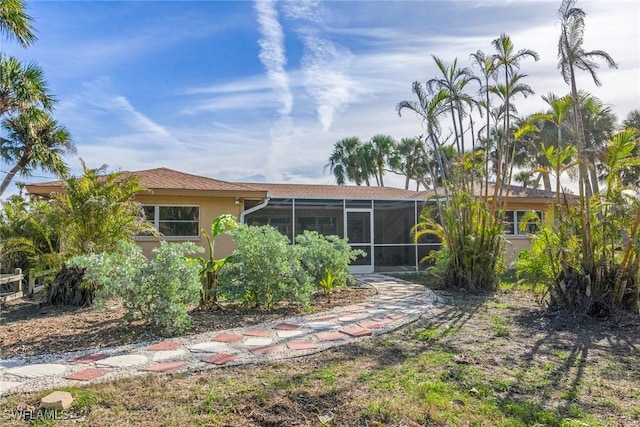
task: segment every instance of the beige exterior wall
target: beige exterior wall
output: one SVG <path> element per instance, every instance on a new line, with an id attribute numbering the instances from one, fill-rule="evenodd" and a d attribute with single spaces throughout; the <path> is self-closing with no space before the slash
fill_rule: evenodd
<path id="1" fill-rule="evenodd" d="M 135 200 L 144 205 L 169 205 L 173 206 L 188 205 L 200 206 L 200 227 L 208 231 L 214 219 L 223 214 L 231 214 L 239 218 L 243 208 L 243 203 L 236 204 L 236 197 L 171 196 L 163 196 L 148 194 L 137 195 Z M 513 267 L 513 263 L 517 258 L 520 251 L 530 247 L 530 238 L 525 235 L 506 235 L 505 256 L 508 267 Z M 548 207 L 547 201 L 537 200 L 531 201 L 515 201 L 507 205 L 507 210 L 518 210 L 522 211 L 533 210 L 540 210 L 544 212 Z M 216 239 L 215 248 L 215 254 L 216 258 L 224 257 L 230 254 L 234 248 L 233 242 L 229 236 L 223 235 Z M 144 255 L 151 258 L 153 249 L 159 246 L 159 240 L 151 238 L 137 238 L 136 242 L 142 247 Z M 202 235 L 197 238 L 164 238 L 164 240 L 171 242 L 191 241 L 202 247 L 207 251 L 207 240 Z"/>
<path id="2" fill-rule="evenodd" d="M 505 260 L 508 268 L 515 267 L 514 263 L 521 250 L 530 248 L 531 241 L 530 237 L 523 235 L 506 235 L 505 254 Z M 540 201 L 518 200 L 508 204 L 506 209 L 510 211 L 529 211 L 529 210 L 545 212 L 551 205 L 546 201 L 542 202 Z"/>
<path id="3" fill-rule="evenodd" d="M 223 214 L 231 214 L 239 218 L 242 208 L 242 203 L 236 204 L 236 197 L 208 197 L 186 196 L 162 196 L 141 194 L 136 196 L 135 200 L 144 205 L 166 205 L 177 206 L 184 205 L 199 206 L 200 210 L 200 229 L 204 228 L 209 233 L 213 220 Z M 233 251 L 233 243 L 230 237 L 225 234 L 216 238 L 215 245 L 215 258 L 221 258 L 227 256 Z M 144 255 L 148 257 L 153 256 L 152 250 L 160 245 L 158 239 L 142 237 L 136 238 L 136 242 L 142 247 Z M 200 237 L 195 239 L 191 238 L 162 238 L 168 242 L 176 242 L 191 241 L 205 249 L 204 255 L 208 256 L 208 244 L 206 238 L 200 234 Z"/>

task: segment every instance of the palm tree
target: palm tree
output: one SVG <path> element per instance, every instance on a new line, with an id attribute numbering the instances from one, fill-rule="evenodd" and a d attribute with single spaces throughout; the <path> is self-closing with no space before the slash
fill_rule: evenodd
<path id="1" fill-rule="evenodd" d="M 515 72 L 511 74 L 504 84 L 500 83 L 490 87 L 489 90 L 500 98 L 503 102 L 504 109 L 502 113 L 504 126 L 501 140 L 501 144 L 497 149 L 496 185 L 494 191 L 494 195 L 497 205 L 495 206 L 500 206 L 502 201 L 504 184 L 507 187 L 505 199 L 509 196 L 511 177 L 512 179 L 515 158 L 519 143 L 513 137 L 511 129 L 511 120 L 517 110 L 511 101 L 517 94 L 526 97 L 534 93 L 531 87 L 521 82 L 527 75 Z"/>
<path id="2" fill-rule="evenodd" d="M 480 95 L 484 95 L 484 100 L 480 103 L 480 107 L 485 109 L 486 117 L 486 122 L 485 127 L 486 135 L 484 153 L 484 173 L 485 177 L 484 184 L 485 198 L 488 194 L 489 166 L 489 154 L 490 150 L 489 143 L 491 140 L 491 108 L 490 85 L 489 83 L 490 79 L 495 77 L 496 69 L 496 61 L 494 57 L 487 55 L 479 49 L 477 52 L 470 55 L 473 61 L 472 65 L 478 65 L 482 73 L 483 81 L 480 90 Z"/>
<path id="3" fill-rule="evenodd" d="M 570 85 L 573 102 L 574 123 L 577 135 L 577 144 L 579 160 L 579 188 L 581 203 L 582 219 L 582 248 L 584 259 L 584 268 L 588 275 L 593 271 L 593 255 L 591 234 L 590 203 L 590 198 L 593 193 L 593 188 L 590 181 L 589 168 L 585 154 L 586 146 L 584 139 L 583 124 L 578 102 L 579 98 L 575 75 L 577 69 L 589 72 L 596 86 L 602 85 L 596 73 L 599 66 L 596 60 L 604 60 L 612 68 L 617 68 L 617 64 L 606 52 L 599 50 L 587 51 L 583 49 L 585 23 L 584 22 L 585 12 L 581 9 L 575 7 L 575 0 L 563 0 L 558 12 L 561 26 L 561 32 L 558 45 L 558 67 L 565 82 Z"/>
<path id="4" fill-rule="evenodd" d="M 25 13 L 25 8 L 22 0 L 0 0 L 0 32 L 7 38 L 15 37 L 23 47 L 27 47 L 37 40 L 32 25 L 32 19 L 29 15 Z"/>
<path id="5" fill-rule="evenodd" d="M 441 129 L 440 120 L 447 112 L 448 106 L 449 94 L 446 89 L 442 89 L 437 92 L 431 94 L 418 82 L 414 82 L 412 86 L 412 91 L 418 99 L 418 101 L 401 101 L 396 108 L 400 117 L 403 109 L 407 109 L 412 111 L 418 115 L 422 120 L 423 126 L 425 126 L 427 131 L 426 137 L 430 142 L 433 151 L 435 156 L 440 173 L 446 180 L 449 175 L 447 158 L 442 151 L 442 147 L 439 140 Z M 434 177 L 439 174 L 429 169 L 430 176 Z M 445 186 L 445 196 L 448 196 L 448 190 Z M 425 163 L 428 167 L 429 162 Z"/>
<path id="6" fill-rule="evenodd" d="M 496 69 L 504 69 L 504 80 L 501 88 L 498 88 L 497 93 L 503 95 L 504 109 L 506 113 L 503 117 L 503 136 L 502 147 L 497 150 L 498 156 L 498 166 L 496 172 L 496 184 L 494 192 L 494 197 L 497 202 L 498 198 L 498 193 L 502 191 L 502 183 L 505 182 L 506 169 L 509 165 L 509 161 L 507 149 L 512 139 L 511 130 L 510 114 L 511 110 L 511 99 L 516 93 L 515 88 L 519 83 L 520 78 L 526 75 L 519 75 L 515 72 L 520 68 L 520 62 L 527 58 L 532 58 L 536 61 L 540 58 L 535 51 L 528 49 L 522 49 L 516 52 L 513 43 L 508 35 L 503 33 L 496 39 L 491 42 L 496 52 L 493 56 Z M 518 91 L 526 95 L 534 92 L 529 87 L 520 89 Z M 511 176 L 511 171 L 506 182 L 508 187 Z M 507 155 L 506 159 L 502 160 L 502 153 Z"/>
<path id="7" fill-rule="evenodd" d="M 459 68 L 457 64 L 457 58 L 449 65 L 436 56 L 432 56 L 441 74 L 440 77 L 433 78 L 426 82 L 430 93 L 433 94 L 443 90 L 448 94 L 448 105 L 452 120 L 457 151 L 461 155 L 465 150 L 464 133 L 462 120 L 466 115 L 463 104 L 465 104 L 470 107 L 477 102 L 472 97 L 465 93 L 466 86 L 473 81 L 480 82 L 478 78 L 474 76 L 471 70 L 467 67 Z"/>
<path id="8" fill-rule="evenodd" d="M 421 184 L 427 189 L 425 177 L 427 174 L 426 159 L 426 155 L 423 141 L 419 138 L 402 138 L 395 148 L 389 160 L 392 171 L 405 176 L 405 189 L 409 189 L 410 182 L 412 179 L 416 181 L 416 191 Z"/>
<path id="9" fill-rule="evenodd" d="M 372 137 L 368 143 L 371 147 L 371 151 L 374 169 L 374 174 L 378 185 L 384 188 L 383 176 L 390 157 L 392 154 L 397 144 L 392 136 L 379 134 Z"/>
<path id="10" fill-rule="evenodd" d="M 32 107 L 15 116 L 7 117 L 1 125 L 6 133 L 6 138 L 0 138 L 0 157 L 7 162 L 15 164 L 7 174 L 0 186 L 0 195 L 2 195 L 17 174 L 29 176 L 34 169 L 40 169 L 60 175 L 65 175 L 69 169 L 63 160 L 63 156 L 70 153 L 75 153 L 75 147 L 67 130 L 61 126 L 45 111 Z"/>
<path id="11" fill-rule="evenodd" d="M 334 149 L 329 158 L 329 162 L 325 166 L 325 170 L 328 168 L 335 178 L 338 185 L 345 185 L 347 181 L 352 181 L 361 186 L 364 181 L 369 186 L 369 171 L 365 171 L 363 167 L 366 163 L 365 154 L 361 140 L 357 137 L 348 137 L 339 141 L 334 144 Z"/>
<path id="12" fill-rule="evenodd" d="M 17 58 L 0 54 L 0 117 L 9 112 L 15 112 L 33 106 L 38 106 L 46 110 L 51 110 L 55 101 L 52 95 L 50 95 L 42 70 L 36 63 L 30 63 L 24 66 Z"/>
<path id="13" fill-rule="evenodd" d="M 541 98 L 549 105 L 550 109 L 544 113 L 538 113 L 532 114 L 528 119 L 532 121 L 541 121 L 552 124 L 555 128 L 555 141 L 556 153 L 560 153 L 563 146 L 563 128 L 566 126 L 565 121 L 571 112 L 573 107 L 573 102 L 571 96 L 558 97 L 553 92 Z M 539 172 L 544 184 L 545 190 L 550 190 L 549 172 L 545 168 L 549 166 L 545 155 L 541 156 L 540 146 L 543 146 L 539 143 L 537 147 L 531 147 L 536 151 L 531 154 L 545 163 L 539 165 L 544 168 Z M 547 146 L 554 146 L 548 141 L 540 141 Z M 560 185 L 558 181 L 556 184 L 556 191 L 559 192 Z M 540 134 L 544 140 L 545 135 L 544 128 Z M 560 176 L 556 176 L 556 179 L 559 180 Z"/>
<path id="14" fill-rule="evenodd" d="M 615 133 L 617 118 L 613 110 L 610 106 L 606 106 L 601 100 L 585 91 L 580 90 L 578 93 L 580 113 L 584 128 L 585 154 L 588 163 L 591 182 L 594 194 L 599 193 L 599 179 L 595 169 L 601 169 L 601 162 L 602 154 L 608 143 Z"/>

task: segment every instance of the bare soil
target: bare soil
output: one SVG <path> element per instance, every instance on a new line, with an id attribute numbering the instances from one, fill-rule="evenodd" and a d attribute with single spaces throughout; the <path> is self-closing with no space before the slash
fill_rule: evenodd
<path id="1" fill-rule="evenodd" d="M 177 375 L 155 375 L 69 389 L 78 400 L 56 425 L 112 426 L 117 425 L 163 426 L 178 425 L 251 426 L 603 426 L 629 427 L 640 426 L 640 322 L 637 316 L 621 313 L 605 319 L 596 319 L 572 314 L 546 311 L 531 292 L 514 291 L 472 296 L 458 293 L 438 291 L 443 300 L 419 320 L 392 333 L 333 348 L 309 357 L 265 364 L 230 367 Z M 35 408 L 45 392 L 15 395 L 0 400 L 0 406 L 11 410 Z M 7 419 L 7 426 L 22 426 L 25 422 Z M 117 335 L 107 335 L 115 342 Z"/>
<path id="2" fill-rule="evenodd" d="M 157 328 L 142 320 L 127 322 L 125 318 L 126 311 L 119 302 L 112 302 L 100 309 L 92 307 L 81 308 L 68 306 L 41 306 L 38 301 L 25 299 L 10 302 L 0 309 L 0 359 L 18 356 L 31 356 L 49 353 L 57 353 L 99 348 L 155 340 L 163 337 L 162 332 Z M 192 326 L 186 335 L 190 335 L 210 331 L 230 329 L 310 313 L 301 306 L 293 304 L 282 304 L 271 310 L 245 308 L 224 304 L 220 308 L 206 309 L 195 309 L 190 312 Z M 322 311 L 338 306 L 361 302 L 375 294 L 375 289 L 368 287 L 352 287 L 346 289 L 334 290 L 330 303 L 324 295 L 317 295 L 311 303 L 310 312 Z"/>

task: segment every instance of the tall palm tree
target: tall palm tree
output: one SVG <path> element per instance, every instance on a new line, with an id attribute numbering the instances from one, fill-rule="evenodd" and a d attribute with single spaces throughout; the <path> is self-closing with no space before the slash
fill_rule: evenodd
<path id="1" fill-rule="evenodd" d="M 24 2 L 21 0 L 0 0 L 0 32 L 7 38 L 15 38 L 23 47 L 27 47 L 37 40 L 32 24 L 32 19 L 25 11 Z"/>
<path id="2" fill-rule="evenodd" d="M 38 106 L 46 110 L 50 110 L 56 102 L 50 93 L 41 68 L 36 63 L 22 64 L 17 58 L 0 54 L 0 116 L 4 115 L 9 112 L 15 112 L 33 106 Z"/>
<path id="3" fill-rule="evenodd" d="M 422 120 L 423 125 L 427 129 L 426 138 L 429 142 L 435 155 L 440 173 L 446 179 L 449 177 L 448 164 L 446 157 L 442 151 L 442 147 L 439 139 L 441 130 L 440 119 L 447 113 L 448 107 L 449 93 L 447 89 L 443 89 L 431 94 L 418 82 L 414 82 L 412 86 L 412 91 L 418 99 L 418 101 L 401 101 L 396 108 L 400 117 L 403 110 L 407 109 L 417 114 Z M 429 172 L 432 178 L 439 174 L 430 169 Z M 445 197 L 449 192 L 445 186 Z"/>
<path id="4" fill-rule="evenodd" d="M 495 61 L 495 65 L 498 71 L 503 71 L 504 78 L 502 86 L 503 90 L 498 89 L 498 93 L 503 93 L 504 110 L 508 113 L 503 115 L 503 136 L 502 147 L 498 149 L 498 163 L 494 199 L 497 201 L 503 187 L 502 183 L 506 181 L 507 185 L 507 194 L 511 171 L 507 177 L 506 167 L 509 165 L 508 152 L 507 148 L 510 144 L 512 140 L 511 127 L 511 116 L 509 113 L 511 110 L 511 99 L 516 93 L 513 89 L 519 82 L 520 78 L 513 78 L 517 75 L 517 71 L 520 67 L 520 62 L 528 58 L 532 58 L 538 62 L 539 56 L 535 51 L 528 49 L 522 49 L 517 52 L 510 37 L 504 33 L 492 41 L 492 45 L 496 51 L 493 57 Z M 503 153 L 507 155 L 507 159 L 502 159 Z M 530 88 L 528 90 L 521 93 L 529 93 Z"/>
<path id="5" fill-rule="evenodd" d="M 476 102 L 474 98 L 466 93 L 467 85 L 474 81 L 480 82 L 468 67 L 458 68 L 457 58 L 450 64 L 448 64 L 436 56 L 432 56 L 441 75 L 427 81 L 427 88 L 431 94 L 437 93 L 443 90 L 448 94 L 448 102 L 449 111 L 452 120 L 457 151 L 461 155 L 465 150 L 463 123 L 463 119 L 466 115 L 465 104 L 470 107 Z"/>
<path id="6" fill-rule="evenodd" d="M 334 176 L 338 185 L 345 185 L 347 181 L 352 181 L 361 186 L 364 181 L 369 186 L 369 170 L 364 171 L 367 161 L 361 140 L 357 137 L 348 137 L 339 141 L 334 144 L 334 149 L 325 168 L 329 170 Z"/>
<path id="7" fill-rule="evenodd" d="M 67 175 L 68 169 L 62 157 L 70 153 L 75 153 L 75 147 L 67 130 L 61 126 L 45 111 L 35 108 L 29 108 L 17 115 L 6 118 L 1 126 L 7 135 L 0 139 L 0 157 L 8 163 L 15 163 L 0 185 L 0 195 L 2 195 L 17 174 L 29 176 L 34 169 L 40 169 L 60 175 Z"/>
<path id="8" fill-rule="evenodd" d="M 601 162 L 602 154 L 607 145 L 609 140 L 614 136 L 617 121 L 617 117 L 611 107 L 604 104 L 601 100 L 585 91 L 581 90 L 578 93 L 580 114 L 584 129 L 585 153 L 586 158 L 589 168 L 590 178 L 594 194 L 599 193 L 599 179 L 596 170 L 601 168 Z"/>
<path id="9" fill-rule="evenodd" d="M 483 80 L 481 84 L 480 93 L 484 98 L 480 105 L 480 113 L 484 109 L 486 116 L 485 130 L 486 134 L 484 152 L 484 173 L 485 177 L 484 182 L 484 196 L 488 197 L 489 163 L 489 156 L 490 148 L 488 144 L 491 140 L 491 114 L 490 79 L 494 78 L 496 73 L 496 61 L 494 56 L 488 55 L 480 50 L 470 56 L 473 61 L 472 65 L 476 65 L 481 69 Z"/>
<path id="10" fill-rule="evenodd" d="M 508 198 L 510 189 L 510 184 L 513 173 L 515 159 L 518 148 L 519 142 L 514 139 L 511 127 L 512 120 L 517 110 L 511 101 L 515 96 L 520 95 L 527 97 L 534 93 L 530 86 L 522 82 L 527 75 L 515 72 L 510 74 L 509 78 L 505 82 L 505 84 L 499 83 L 489 88 L 492 93 L 496 95 L 502 100 L 504 108 L 502 116 L 504 125 L 501 143 L 497 150 L 496 185 L 494 191 L 494 195 L 497 205 L 501 205 L 503 194 L 503 189 L 506 183 L 506 195 L 504 199 Z"/>
<path id="11" fill-rule="evenodd" d="M 596 86 L 602 85 L 596 74 L 599 65 L 597 60 L 603 60 L 612 68 L 617 68 L 617 64 L 606 52 L 599 50 L 587 51 L 583 50 L 585 19 L 586 14 L 582 9 L 575 7 L 576 0 L 563 0 L 558 12 L 561 26 L 561 31 L 558 46 L 558 67 L 565 82 L 570 85 L 573 102 L 574 123 L 577 135 L 579 163 L 579 188 L 581 203 L 582 219 L 582 248 L 584 259 L 584 269 L 589 273 L 593 271 L 593 254 L 591 234 L 590 197 L 594 192 L 590 180 L 589 168 L 585 154 L 586 146 L 584 138 L 583 124 L 578 102 L 579 98 L 575 75 L 577 69 L 589 72 Z"/>

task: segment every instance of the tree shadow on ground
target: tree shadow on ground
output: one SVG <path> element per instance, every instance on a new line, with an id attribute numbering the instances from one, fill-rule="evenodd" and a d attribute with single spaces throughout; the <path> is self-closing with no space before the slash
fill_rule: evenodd
<path id="1" fill-rule="evenodd" d="M 535 338 L 532 345 L 521 354 L 514 355 L 514 369 L 517 370 L 516 380 L 502 399 L 502 407 L 508 409 L 510 403 L 520 401 L 531 387 L 540 386 L 537 397 L 543 402 L 559 396 L 562 403 L 554 410 L 558 417 L 569 417 L 578 408 L 587 411 L 593 407 L 595 403 L 582 400 L 588 398 L 584 393 L 587 369 L 598 370 L 597 375 L 602 375 L 607 366 L 600 366 L 603 360 L 611 367 L 618 365 L 618 369 L 628 370 L 630 366 L 619 363 L 619 357 L 637 358 L 640 353 L 640 335 L 637 318 L 622 328 L 619 319 L 596 319 L 586 316 L 563 312 L 552 313 L 544 310 L 533 310 L 514 316 L 513 320 Z M 635 374 L 640 381 L 640 370 L 636 370 Z M 594 378 L 595 372 L 589 374 L 589 379 Z M 598 355 L 600 360 L 595 360 Z"/>

